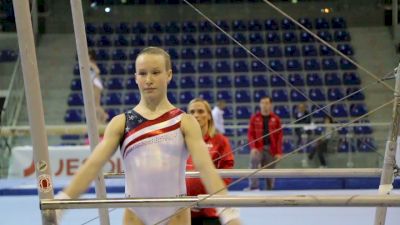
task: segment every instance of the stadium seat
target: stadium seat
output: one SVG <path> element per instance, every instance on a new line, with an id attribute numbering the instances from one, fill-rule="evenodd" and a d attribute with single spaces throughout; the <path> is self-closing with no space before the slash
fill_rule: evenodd
<path id="1" fill-rule="evenodd" d="M 275 105 L 273 110 L 275 114 L 276 113 L 280 118 L 287 119 L 288 119 L 292 116 L 290 116 L 290 111 L 288 106 L 286 105 Z"/>
<path id="2" fill-rule="evenodd" d="M 281 41 L 279 34 L 276 32 L 268 32 L 266 35 L 266 42 L 269 44 L 280 43 Z"/>
<path id="3" fill-rule="evenodd" d="M 345 70 L 355 70 L 357 67 L 352 63 L 348 60 L 343 58 L 341 58 L 340 61 L 340 69 Z"/>
<path id="4" fill-rule="evenodd" d="M 241 47 L 234 47 L 233 50 L 233 57 L 236 58 L 245 58 L 249 55 L 248 54 L 245 49 L 244 49 Z"/>
<path id="5" fill-rule="evenodd" d="M 281 28 L 284 30 L 292 30 L 296 29 L 296 25 L 291 20 L 287 18 L 285 18 L 281 20 Z"/>
<path id="6" fill-rule="evenodd" d="M 307 97 L 307 95 L 305 91 L 301 89 L 295 90 L 297 89 L 292 89 L 290 92 L 290 98 L 292 102 L 302 102 L 307 101 L 306 95 Z"/>
<path id="7" fill-rule="evenodd" d="M 247 40 L 246 36 L 242 33 L 234 33 L 232 37 L 237 41 L 242 44 L 247 44 Z"/>
<path id="8" fill-rule="evenodd" d="M 175 34 L 168 34 L 164 36 L 164 45 L 169 46 L 176 46 L 180 44 L 180 40 L 178 38 Z"/>
<path id="9" fill-rule="evenodd" d="M 306 44 L 308 45 L 303 45 L 302 48 L 302 56 L 308 57 L 313 56 L 317 56 L 318 54 L 316 47 L 313 45 Z"/>
<path id="10" fill-rule="evenodd" d="M 95 56 L 97 61 L 105 61 L 110 59 L 110 57 L 108 49 L 100 48 L 102 49 L 99 49 L 96 51 L 95 52 L 96 55 Z"/>
<path id="11" fill-rule="evenodd" d="M 195 94 L 191 91 L 181 91 L 180 94 L 179 103 L 182 104 L 188 104 L 191 100 L 195 98 Z"/>
<path id="12" fill-rule="evenodd" d="M 230 76 L 225 75 L 221 75 L 216 77 L 216 86 L 219 88 L 228 88 L 232 87 L 232 81 Z"/>
<path id="13" fill-rule="evenodd" d="M 208 61 L 202 61 L 198 63 L 198 72 L 201 73 L 213 73 L 213 71 L 214 71 L 212 66 L 210 62 Z"/>
<path id="14" fill-rule="evenodd" d="M 272 91 L 272 97 L 271 95 L 273 102 L 287 102 L 288 100 L 288 94 L 286 90 L 284 89 L 275 89 L 273 90 Z"/>
<path id="15" fill-rule="evenodd" d="M 307 32 L 303 31 L 301 32 L 300 33 L 300 42 L 305 43 L 310 43 L 315 41 L 315 38 L 310 34 Z"/>
<path id="16" fill-rule="evenodd" d="M 320 70 L 320 63 L 318 59 L 314 58 L 309 58 L 304 60 L 304 69 L 308 71 L 311 71 Z"/>
<path id="17" fill-rule="evenodd" d="M 310 19 L 306 18 L 299 18 L 298 21 L 300 24 L 309 29 L 312 29 L 313 25 L 312 27 L 312 21 L 311 23 Z"/>
<path id="18" fill-rule="evenodd" d="M 325 70 L 337 70 L 338 68 L 337 62 L 336 62 L 334 58 L 323 58 L 322 61 L 322 69 Z"/>
<path id="19" fill-rule="evenodd" d="M 302 65 L 298 59 L 294 58 L 295 59 L 288 59 L 286 62 L 286 67 L 287 71 L 299 71 L 303 69 L 302 66 Z"/>
<path id="20" fill-rule="evenodd" d="M 82 90 L 81 81 L 79 78 L 75 78 L 73 79 L 72 79 L 70 87 L 71 90 Z"/>
<path id="21" fill-rule="evenodd" d="M 323 18 L 316 18 L 315 21 L 315 28 L 319 30 L 320 29 L 328 29 L 330 28 L 329 21 L 328 23 L 327 19 Z"/>
<path id="22" fill-rule="evenodd" d="M 325 112 L 327 109 L 322 107 L 325 107 L 325 105 L 320 104 L 316 105 L 315 104 L 311 105 L 311 111 L 313 114 L 313 118 L 324 118 L 326 114 Z"/>
<path id="23" fill-rule="evenodd" d="M 213 54 L 210 48 L 206 47 L 202 48 L 199 48 L 198 53 L 198 57 L 201 59 L 211 59 L 213 58 Z"/>
<path id="24" fill-rule="evenodd" d="M 120 90 L 124 88 L 123 82 L 124 84 L 124 79 L 122 78 L 110 78 L 106 81 L 105 85 L 107 89 L 112 90 Z"/>
<path id="25" fill-rule="evenodd" d="M 131 46 L 145 46 L 145 41 L 141 35 L 133 35 L 130 40 L 131 44 Z"/>
<path id="26" fill-rule="evenodd" d="M 96 45 L 96 41 L 94 37 L 89 35 L 85 38 L 87 38 L 87 44 L 89 48 L 97 46 Z"/>
<path id="27" fill-rule="evenodd" d="M 234 66 L 233 64 L 234 72 L 248 72 L 249 70 L 247 63 L 247 61 L 241 60 L 237 60 L 235 61 L 234 62 Z"/>
<path id="28" fill-rule="evenodd" d="M 325 101 L 326 99 L 324 92 L 319 88 L 310 88 L 309 91 L 309 95 L 308 95 L 311 100 L 314 101 Z"/>
<path id="29" fill-rule="evenodd" d="M 298 73 L 293 73 L 295 74 L 290 74 L 288 75 L 288 79 L 289 83 L 293 85 L 294 86 L 304 86 L 305 84 L 303 76 Z"/>
<path id="30" fill-rule="evenodd" d="M 224 61 L 217 61 L 216 64 L 215 68 L 216 72 L 223 73 L 227 72 L 231 72 L 231 67 L 228 61 L 222 60 Z"/>
<path id="31" fill-rule="evenodd" d="M 149 27 L 149 32 L 152 33 L 162 33 L 164 30 L 163 25 L 162 27 L 161 23 L 157 22 L 152 22 L 154 23 L 150 23 L 148 29 Z"/>
<path id="32" fill-rule="evenodd" d="M 112 60 L 120 61 L 123 60 L 127 60 L 128 58 L 128 57 L 124 49 L 116 49 L 112 51 Z"/>
<path id="33" fill-rule="evenodd" d="M 333 104 L 331 107 L 331 114 L 334 118 L 337 117 L 348 117 L 348 112 L 345 105 L 343 104 Z"/>
<path id="34" fill-rule="evenodd" d="M 274 45 L 272 46 L 268 46 L 267 49 L 267 53 L 268 57 L 282 57 L 283 53 L 282 55 L 282 50 L 280 46 L 278 45 Z"/>
<path id="35" fill-rule="evenodd" d="M 181 45 L 188 46 L 192 46 L 196 45 L 196 40 L 193 36 L 192 34 L 182 34 L 181 39 Z"/>
<path id="36" fill-rule="evenodd" d="M 131 63 L 127 65 L 127 69 L 126 69 L 128 74 L 130 75 L 134 75 L 135 73 L 135 64 L 133 63 Z"/>
<path id="37" fill-rule="evenodd" d="M 108 74 L 108 70 L 107 65 L 102 63 L 98 63 L 97 65 L 100 71 L 100 75 L 104 75 Z"/>
<path id="38" fill-rule="evenodd" d="M 215 100 L 213 93 L 214 92 L 206 91 L 200 91 L 199 93 L 199 97 L 205 100 L 211 104 L 214 103 L 214 98 Z"/>
<path id="39" fill-rule="evenodd" d="M 237 106 L 236 109 L 236 118 L 239 119 L 249 119 L 251 117 L 252 111 L 250 106 Z"/>
<path id="40" fill-rule="evenodd" d="M 321 30 L 317 31 L 318 38 L 319 37 L 325 41 L 327 42 L 331 42 L 333 40 L 332 35 L 329 31 L 325 30 Z"/>
<path id="41" fill-rule="evenodd" d="M 184 76 L 180 77 L 180 87 L 183 89 L 191 88 L 192 89 L 196 87 L 195 81 L 193 77 L 193 76 L 188 75 L 190 76 Z"/>
<path id="42" fill-rule="evenodd" d="M 272 70 L 277 71 L 284 71 L 284 66 L 281 60 L 275 59 L 271 60 L 269 60 L 269 66 Z"/>
<path id="43" fill-rule="evenodd" d="M 335 72 L 327 72 L 329 73 L 325 73 L 325 85 L 330 86 L 341 85 L 341 80 L 337 73 Z"/>
<path id="44" fill-rule="evenodd" d="M 138 34 L 142 34 L 147 32 L 147 28 L 144 24 L 143 22 L 137 22 L 133 24 L 131 28 L 131 32 L 134 33 Z"/>
<path id="45" fill-rule="evenodd" d="M 232 27 L 233 31 L 245 31 L 247 30 L 247 26 L 245 22 L 242 20 L 235 20 L 233 21 L 232 22 Z"/>
<path id="46" fill-rule="evenodd" d="M 275 20 L 277 19 L 273 19 L 274 18 L 270 19 L 266 19 L 264 23 L 265 30 L 279 30 L 279 26 L 277 21 Z"/>
<path id="47" fill-rule="evenodd" d="M 227 21 L 223 20 L 217 20 L 216 24 L 225 31 L 230 31 L 230 27 Z"/>
<path id="48" fill-rule="evenodd" d="M 105 111 L 108 115 L 108 119 L 107 120 L 108 122 L 114 117 L 120 114 L 121 114 L 121 110 L 118 108 L 106 108 Z"/>
<path id="49" fill-rule="evenodd" d="M 90 23 L 86 23 L 85 27 L 87 35 L 88 34 L 96 34 L 97 32 L 97 28 L 94 24 Z"/>
<path id="50" fill-rule="evenodd" d="M 253 101 L 257 103 L 261 100 L 261 98 L 268 96 L 270 96 L 267 91 L 263 89 L 258 89 L 260 90 L 254 90 L 253 95 Z"/>
<path id="51" fill-rule="evenodd" d="M 234 78 L 234 86 L 237 88 L 250 87 L 250 83 L 249 79 L 247 75 L 236 75 Z"/>
<path id="52" fill-rule="evenodd" d="M 125 92 L 124 99 L 124 103 L 125 105 L 129 105 L 129 106 L 138 104 L 140 100 L 140 96 L 139 92 L 127 92 L 126 94 Z"/>
<path id="53" fill-rule="evenodd" d="M 284 47 L 285 57 L 296 57 L 300 56 L 300 52 L 296 45 L 287 45 Z"/>
<path id="54" fill-rule="evenodd" d="M 177 89 L 178 87 L 176 80 L 177 79 L 172 78 L 169 83 L 168 86 L 169 89 Z"/>
<path id="55" fill-rule="evenodd" d="M 181 29 L 180 28 L 180 24 L 179 26 L 178 22 L 174 21 L 169 21 L 165 26 L 165 32 L 168 33 L 179 33 Z"/>
<path id="56" fill-rule="evenodd" d="M 192 33 L 197 31 L 197 28 L 195 24 L 191 21 L 184 21 L 182 24 L 182 29 L 183 33 Z"/>
<path id="57" fill-rule="evenodd" d="M 180 58 L 176 48 L 170 48 L 166 49 L 166 50 L 170 56 L 172 60 L 178 59 Z"/>
<path id="58" fill-rule="evenodd" d="M 205 33 L 205 34 L 203 33 L 201 34 L 199 34 L 198 39 L 198 44 L 201 45 L 206 45 L 208 46 L 213 44 L 213 40 L 211 36 L 209 35 L 211 34 Z"/>
<path id="59" fill-rule="evenodd" d="M 98 32 L 102 34 L 110 34 L 114 33 L 114 29 L 112 24 L 110 23 L 105 23 L 101 24 L 98 28 Z"/>
<path id="60" fill-rule="evenodd" d="M 125 66 L 123 64 L 119 63 L 115 63 L 111 65 L 110 74 L 115 75 L 121 75 L 126 73 L 125 68 Z"/>
<path id="61" fill-rule="evenodd" d="M 67 109 L 66 113 L 64 117 L 64 121 L 67 123 L 78 123 L 83 122 L 84 116 L 82 110 L 83 109 Z"/>
<path id="62" fill-rule="evenodd" d="M 194 66 L 191 61 L 184 61 L 186 62 L 182 62 L 180 66 L 180 72 L 183 73 L 195 73 L 196 71 Z"/>
<path id="63" fill-rule="evenodd" d="M 232 102 L 232 95 L 230 90 L 218 90 L 217 93 L 217 100 L 224 100 L 229 103 Z"/>
<path id="64" fill-rule="evenodd" d="M 294 143 L 296 142 L 290 139 L 286 139 L 286 137 L 283 141 L 283 146 L 282 144 L 283 152 L 284 153 L 288 153 L 292 152 L 295 148 L 295 147 Z"/>
<path id="65" fill-rule="evenodd" d="M 346 43 L 342 44 L 338 44 L 337 46 L 337 49 L 344 54 L 348 56 L 350 56 L 354 55 L 354 51 L 351 45 Z"/>
<path id="66" fill-rule="evenodd" d="M 70 93 L 68 97 L 68 105 L 71 106 L 83 106 L 84 104 L 83 100 L 83 96 L 82 93 Z"/>
<path id="67" fill-rule="evenodd" d="M 323 85 L 323 82 L 321 77 L 320 74 L 316 73 L 308 73 L 306 76 L 306 82 L 308 86 L 318 86 Z"/>
<path id="68" fill-rule="evenodd" d="M 366 105 L 363 103 L 355 103 L 350 105 L 350 116 L 357 117 L 361 116 L 367 113 L 368 112 L 367 109 Z"/>
<path id="69" fill-rule="evenodd" d="M 354 72 L 344 72 L 342 75 L 343 83 L 346 85 L 359 85 L 361 84 L 361 80 L 359 76 L 359 75 Z"/>
<path id="70" fill-rule="evenodd" d="M 225 34 L 221 33 L 217 33 L 215 36 L 215 43 L 218 45 L 226 45 L 230 44 L 230 40 Z"/>
<path id="71" fill-rule="evenodd" d="M 249 43 L 252 44 L 264 44 L 264 39 L 261 33 L 257 32 L 252 32 L 254 33 L 250 33 L 249 36 Z"/>
<path id="72" fill-rule="evenodd" d="M 118 35 L 114 40 L 114 46 L 120 47 L 121 46 L 129 46 L 129 41 L 126 37 L 125 35 Z"/>
<path id="73" fill-rule="evenodd" d="M 105 35 L 101 35 L 97 40 L 96 45 L 98 47 L 109 47 L 113 44 L 112 43 L 109 37 Z"/>
<path id="74" fill-rule="evenodd" d="M 214 87 L 214 83 L 212 78 L 213 77 L 205 75 L 207 76 L 199 76 L 198 81 L 198 87 L 201 88 L 212 88 Z"/>
<path id="75" fill-rule="evenodd" d="M 347 28 L 347 26 L 346 22 L 343 17 L 333 17 L 331 20 L 331 24 L 333 29 L 343 29 Z"/>
<path id="76" fill-rule="evenodd" d="M 214 28 L 212 24 L 208 21 L 200 21 L 198 25 L 200 33 L 201 32 L 212 32 Z"/>
<path id="77" fill-rule="evenodd" d="M 334 33 L 334 38 L 335 42 L 346 42 L 351 41 L 351 38 L 349 33 L 345 30 L 335 30 Z"/>
<path id="78" fill-rule="evenodd" d="M 163 43 L 159 35 L 155 34 L 151 34 L 153 35 L 149 35 L 147 39 L 147 45 L 152 46 L 162 46 L 163 44 Z"/>
<path id="79" fill-rule="evenodd" d="M 177 98 L 177 96 L 175 92 L 168 91 L 167 93 L 167 97 L 169 101 L 173 104 L 177 104 L 178 103 Z"/>
<path id="80" fill-rule="evenodd" d="M 256 56 L 260 58 L 264 58 L 265 57 L 265 53 L 264 49 L 260 46 L 254 46 L 256 47 L 251 47 L 250 50 L 250 52 L 254 54 Z"/>
<path id="81" fill-rule="evenodd" d="M 362 138 L 358 139 L 357 143 L 358 149 L 361 152 L 372 152 L 377 150 L 374 140 L 370 137 L 364 137 L 366 138 Z"/>
<path id="82" fill-rule="evenodd" d="M 343 92 L 341 88 L 328 88 L 327 93 L 327 97 L 329 101 L 335 101 L 340 99 L 344 97 L 344 96 Z"/>
<path id="83" fill-rule="evenodd" d="M 105 104 L 108 105 L 121 105 L 122 103 L 122 94 L 119 92 L 108 92 L 105 96 Z"/>
<path id="84" fill-rule="evenodd" d="M 251 31 L 261 31 L 263 28 L 261 22 L 258 20 L 250 20 L 248 23 L 248 30 Z"/>
<path id="85" fill-rule="evenodd" d="M 298 41 L 297 36 L 293 31 L 285 31 L 284 33 L 283 31 L 282 38 L 284 43 L 296 43 Z"/>
<path id="86" fill-rule="evenodd" d="M 217 47 L 215 50 L 215 54 L 216 58 L 229 58 L 231 57 L 230 50 L 226 47 Z"/>
<path id="87" fill-rule="evenodd" d="M 346 89 L 346 95 L 348 96 L 348 100 L 359 101 L 365 100 L 365 97 L 362 91 L 359 91 L 360 89 L 356 87 L 350 87 Z"/>
<path id="88" fill-rule="evenodd" d="M 228 120 L 231 119 L 233 119 L 233 111 L 232 107 L 228 106 L 224 108 L 224 118 Z"/>
<path id="89" fill-rule="evenodd" d="M 191 48 L 183 48 L 181 51 L 181 58 L 186 60 L 190 59 L 194 59 L 196 58 L 196 54 L 194 50 Z"/>
<path id="90" fill-rule="evenodd" d="M 275 74 L 274 74 L 270 76 L 270 81 L 271 87 L 282 87 L 286 86 L 286 82 L 283 78 L 283 75 L 279 75 L 279 76 Z"/>
<path id="91" fill-rule="evenodd" d="M 238 103 L 251 103 L 251 95 L 249 91 L 247 90 L 236 90 L 235 95 L 235 101 Z"/>
<path id="92" fill-rule="evenodd" d="M 128 53 L 128 55 L 129 59 L 133 61 L 137 59 L 136 58 L 140 51 L 140 49 L 130 49 Z"/>
<path id="93" fill-rule="evenodd" d="M 267 87 L 268 85 L 268 79 L 266 75 L 260 74 L 256 74 L 252 76 L 252 83 L 253 87 Z"/>
<path id="94" fill-rule="evenodd" d="M 320 45 L 319 48 L 319 52 L 320 56 L 333 56 L 335 54 L 334 51 L 325 45 Z"/>

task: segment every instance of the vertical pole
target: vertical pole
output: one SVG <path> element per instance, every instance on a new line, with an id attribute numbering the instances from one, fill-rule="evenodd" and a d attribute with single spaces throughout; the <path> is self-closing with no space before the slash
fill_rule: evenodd
<path id="1" fill-rule="evenodd" d="M 38 13 L 37 0 L 32 0 L 31 12 L 32 16 L 33 32 L 36 42 L 38 41 Z"/>
<path id="2" fill-rule="evenodd" d="M 304 168 L 308 167 L 309 163 L 308 165 L 308 156 L 306 148 L 310 146 L 307 146 L 302 148 L 303 152 L 302 157 L 302 167 Z M 308 140 L 308 136 L 303 129 L 301 136 L 301 138 L 302 142 L 301 140 L 302 145 L 303 145 L 307 144 Z"/>
<path id="3" fill-rule="evenodd" d="M 390 194 L 392 186 L 394 174 L 394 169 L 396 165 L 395 159 L 397 142 L 397 137 L 400 131 L 399 127 L 400 117 L 400 96 L 399 92 L 400 88 L 400 64 L 398 65 L 396 76 L 395 91 L 394 96 L 395 100 L 394 104 L 393 109 L 392 127 L 386 145 L 383 165 L 383 169 L 380 182 L 379 191 L 382 194 Z M 377 207 L 375 214 L 375 225 L 384 225 L 386 217 L 387 207 Z"/>
<path id="4" fill-rule="evenodd" d="M 53 183 L 51 175 L 51 170 L 49 161 L 48 146 L 43 109 L 36 54 L 31 17 L 28 0 L 13 0 L 16 26 L 17 30 L 20 55 L 21 60 L 26 97 L 28 113 L 33 149 L 33 158 L 36 172 L 36 176 L 38 188 L 38 194 L 40 199 L 53 199 Z M 55 216 L 54 209 L 50 211 L 42 211 L 42 224 L 55 224 Z"/>
<path id="5" fill-rule="evenodd" d="M 93 152 L 94 149 L 99 141 L 97 121 L 94 99 L 93 86 L 90 79 L 89 72 L 89 61 L 87 41 L 85 29 L 82 5 L 81 0 L 70 0 L 71 6 L 76 43 L 79 62 L 80 72 L 84 101 L 85 114 L 88 128 L 88 134 L 90 143 L 90 147 Z M 96 194 L 97 198 L 102 199 L 106 198 L 105 185 L 104 180 L 103 173 L 104 172 L 100 171 L 96 180 L 95 181 L 95 186 Z M 99 208 L 100 222 L 103 225 L 110 224 L 109 219 L 108 210 L 105 208 Z"/>
<path id="6" fill-rule="evenodd" d="M 399 25 L 398 22 L 398 0 L 392 0 L 392 30 L 394 39 L 397 43 L 398 39 L 399 34 L 397 33 Z"/>
<path id="7" fill-rule="evenodd" d="M 348 158 L 346 166 L 349 168 L 352 168 L 354 165 L 352 158 L 352 154 L 353 134 L 349 131 L 350 132 L 346 134 L 346 138 L 348 146 Z"/>

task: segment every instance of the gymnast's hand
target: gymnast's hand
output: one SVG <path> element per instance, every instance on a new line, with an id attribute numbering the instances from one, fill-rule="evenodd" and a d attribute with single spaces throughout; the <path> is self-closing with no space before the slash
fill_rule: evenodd
<path id="1" fill-rule="evenodd" d="M 57 225 L 60 225 L 62 220 L 62 218 L 64 214 L 65 210 L 60 209 L 56 209 L 58 210 L 55 210 L 56 216 Z M 65 192 L 60 191 L 55 197 L 55 199 L 71 199 L 70 195 L 69 197 Z"/>

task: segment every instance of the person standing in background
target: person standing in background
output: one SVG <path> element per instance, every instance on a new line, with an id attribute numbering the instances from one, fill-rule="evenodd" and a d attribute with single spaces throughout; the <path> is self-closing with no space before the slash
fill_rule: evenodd
<path id="1" fill-rule="evenodd" d="M 305 103 L 300 103 L 297 108 L 297 111 L 295 115 L 295 120 L 296 120 L 295 124 L 302 125 L 307 125 L 311 124 L 311 118 L 309 115 L 308 117 L 309 113 L 307 110 Z M 294 129 L 297 137 L 297 143 L 296 141 L 297 147 L 298 147 L 302 145 L 302 136 L 303 134 L 307 134 L 307 140 L 311 133 L 313 131 L 309 130 L 305 130 L 304 127 L 297 127 Z"/>
<path id="2" fill-rule="evenodd" d="M 224 115 L 224 110 L 226 106 L 226 104 L 225 100 L 218 100 L 216 105 L 213 109 L 212 111 L 212 115 L 215 125 L 216 129 L 222 134 L 225 134 L 224 120 L 223 113 Z"/>

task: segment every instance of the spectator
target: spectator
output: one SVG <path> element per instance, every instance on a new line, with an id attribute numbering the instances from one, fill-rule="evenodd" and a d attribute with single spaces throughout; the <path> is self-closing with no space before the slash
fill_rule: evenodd
<path id="1" fill-rule="evenodd" d="M 218 100 L 216 105 L 213 109 L 212 112 L 213 121 L 214 119 L 215 126 L 219 133 L 223 134 L 225 133 L 224 120 L 223 116 L 224 112 L 224 108 L 226 107 L 226 102 L 223 100 Z"/>
<path id="2" fill-rule="evenodd" d="M 305 103 L 300 103 L 297 108 L 297 111 L 295 115 L 295 120 L 296 120 L 295 124 L 302 125 L 307 125 L 311 123 L 311 117 L 309 116 L 309 112 L 307 111 Z M 298 147 L 302 145 L 302 134 L 307 134 L 307 140 L 311 133 L 313 131 L 309 130 L 305 130 L 304 127 L 297 127 L 294 129 L 297 137 L 297 143 L 296 141 L 297 147 Z"/>
<path id="3" fill-rule="evenodd" d="M 335 131 L 333 126 L 328 126 L 333 123 L 333 119 L 329 116 L 325 116 L 324 119 L 324 125 L 326 125 L 322 134 L 324 137 L 317 142 L 316 147 L 312 149 L 308 157 L 310 161 L 311 160 L 312 160 L 315 154 L 317 153 L 321 169 L 322 168 L 326 168 L 327 166 L 325 155 L 327 151 L 328 147 L 331 143 L 336 137 L 334 136 L 336 136 L 334 132 Z"/>
<path id="4" fill-rule="evenodd" d="M 283 135 L 280 118 L 272 110 L 272 99 L 269 97 L 262 97 L 259 104 L 260 107 L 260 111 L 251 116 L 248 133 L 248 141 L 251 149 L 250 156 L 250 168 L 255 169 L 262 167 L 282 157 L 282 145 Z M 252 190 L 259 189 L 259 179 L 249 179 L 249 187 L 246 189 Z M 266 178 L 266 188 L 270 190 L 274 188 L 274 179 L 270 178 Z M 275 164 L 273 164 L 265 168 L 275 168 Z"/>

